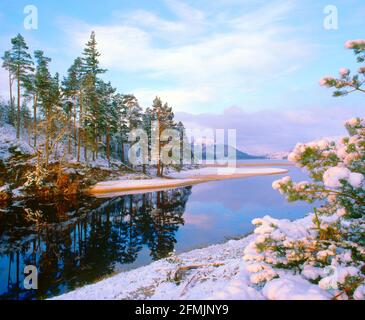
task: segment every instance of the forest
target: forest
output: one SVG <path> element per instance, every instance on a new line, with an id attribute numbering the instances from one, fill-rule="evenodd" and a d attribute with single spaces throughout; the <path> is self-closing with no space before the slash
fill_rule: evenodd
<path id="1" fill-rule="evenodd" d="M 97 48 L 96 33 L 92 32 L 80 56 L 75 59 L 63 78 L 59 73 L 52 74 L 50 70 L 52 59 L 41 50 L 37 50 L 31 53 L 24 37 L 20 34 L 11 39 L 9 49 L 2 55 L 2 67 L 7 71 L 9 97 L 7 102 L 2 101 L 0 107 L 0 121 L 3 126 L 9 125 L 15 128 L 16 140 L 20 143 L 25 142 L 33 149 L 28 151 L 28 155 L 20 164 L 16 146 L 8 149 L 12 154 L 7 160 L 7 167 L 4 162 L 0 166 L 6 180 L 2 183 L 21 177 L 24 187 L 38 194 L 71 193 L 79 192 L 80 182 L 74 183 L 74 178 L 62 176 L 62 168 L 72 165 L 72 169 L 106 167 L 116 169 L 115 174 L 120 170 L 138 170 L 148 173 L 152 166 L 144 164 L 135 169 L 128 161 L 127 150 L 129 133 L 137 128 L 149 131 L 148 142 L 150 152 L 152 141 L 152 123 L 157 123 L 159 132 L 167 128 L 178 130 L 183 138 L 184 124 L 175 121 L 173 111 L 169 104 L 156 97 L 150 106 L 144 109 L 133 94 L 120 94 L 113 85 L 105 80 L 107 70 L 102 68 L 99 61 L 101 55 Z M 165 165 L 158 159 L 152 173 L 162 177 Z M 160 155 L 162 147 L 168 143 L 158 139 L 158 154 Z M 21 185 L 17 183 L 10 189 L 15 189 Z M 106 178 L 106 174 L 102 174 L 100 179 Z M 92 176 L 98 176 L 95 171 Z M 182 163 L 177 163 L 179 168 Z"/>
<path id="2" fill-rule="evenodd" d="M 36 50 L 31 54 L 25 40 L 21 34 L 11 39 L 11 49 L 5 52 L 2 58 L 3 62 L 2 67 L 7 70 L 9 82 L 9 101 L 1 105 L 1 120 L 16 127 L 16 138 L 26 137 L 36 151 L 41 154 L 44 163 L 48 164 L 57 146 L 62 142 L 67 141 L 64 154 L 76 158 L 78 162 L 83 161 L 95 161 L 100 156 L 104 156 L 109 160 L 113 157 L 122 161 L 126 161 L 123 149 L 128 140 L 128 133 L 132 130 L 140 127 L 148 129 L 153 121 L 159 121 L 161 127 L 178 128 L 184 127 L 181 122 L 175 123 L 172 109 L 167 102 L 163 103 L 160 98 L 156 97 L 151 106 L 144 111 L 133 94 L 120 94 L 112 85 L 100 77 L 108 71 L 100 66 L 95 33 L 92 32 L 81 56 L 76 58 L 63 78 L 57 73 L 53 76 L 50 71 L 51 58 L 47 57 L 42 50 Z"/>

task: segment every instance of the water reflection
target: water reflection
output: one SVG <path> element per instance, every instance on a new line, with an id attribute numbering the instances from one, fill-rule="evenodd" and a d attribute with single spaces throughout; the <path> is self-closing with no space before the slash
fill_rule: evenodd
<path id="1" fill-rule="evenodd" d="M 187 201 L 191 193 L 191 186 L 179 189 L 118 197 L 106 201 L 92 198 L 60 200 L 51 204 L 34 201 L 18 202 L 0 211 L 0 299 L 26 299 L 50 297 L 97 280 L 113 273 L 118 265 L 133 264 L 144 249 L 149 251 L 150 260 L 156 260 L 167 256 L 174 248 L 176 241 L 176 232 L 184 222 L 183 215 Z M 39 271 L 38 290 L 23 290 L 24 269 L 25 265 L 36 265 Z"/>
<path id="2" fill-rule="evenodd" d="M 91 198 L 60 200 L 51 204 L 34 201 L 18 202 L 0 212 L 0 299 L 16 299 L 45 298 L 66 292 L 90 282 L 94 282 L 115 272 L 133 269 L 165 256 L 174 249 L 179 253 L 208 245 L 225 241 L 227 237 L 240 236 L 253 230 L 251 219 L 269 214 L 276 218 L 296 219 L 303 216 L 312 210 L 313 205 L 301 202 L 287 203 L 284 197 L 271 187 L 273 181 L 285 175 L 250 177 L 245 179 L 214 181 L 189 187 L 166 191 L 116 197 L 110 200 Z M 24 265 L 36 265 L 40 270 L 39 291 L 23 291 Z M 285 167 L 295 181 L 308 180 L 307 175 L 294 167 Z"/>

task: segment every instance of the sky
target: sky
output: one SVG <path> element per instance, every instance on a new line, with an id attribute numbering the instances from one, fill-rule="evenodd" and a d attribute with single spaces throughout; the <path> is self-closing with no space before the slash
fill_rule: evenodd
<path id="1" fill-rule="evenodd" d="M 10 38 L 20 32 L 25 38 L 31 50 L 41 49 L 52 59 L 51 68 L 63 75 L 76 57 L 80 55 L 91 31 L 95 31 L 101 58 L 101 65 L 109 71 L 102 77 L 112 82 L 120 93 L 134 93 L 143 107 L 150 106 L 156 94 L 173 106 L 177 118 L 196 128 L 233 128 L 237 130 L 237 146 L 244 151 L 257 154 L 291 149 L 297 141 L 305 141 L 326 136 L 344 135 L 343 123 L 348 117 L 364 115 L 364 97 L 357 93 L 343 98 L 332 98 L 330 90 L 318 86 L 319 79 L 326 75 L 336 75 L 340 67 L 358 68 L 352 52 L 344 48 L 345 40 L 365 38 L 365 2 L 361 0 L 276 0 L 272 1 L 260 0 L 164 0 L 44 1 L 0 0 L 0 53 L 10 47 Z M 24 8 L 28 5 L 36 6 L 38 13 L 38 27 L 30 30 L 24 28 Z M 330 14 L 325 8 L 336 8 L 338 17 L 337 28 L 325 28 L 324 23 Z M 0 95 L 7 97 L 7 74 L 2 70 L 0 74 Z"/>

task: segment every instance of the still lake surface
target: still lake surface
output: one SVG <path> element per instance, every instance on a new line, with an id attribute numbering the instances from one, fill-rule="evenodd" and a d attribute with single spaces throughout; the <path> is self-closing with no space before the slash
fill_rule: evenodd
<path id="1" fill-rule="evenodd" d="M 178 253 L 225 241 L 230 238 L 239 237 L 252 231 L 252 219 L 269 215 L 278 218 L 296 219 L 311 211 L 312 206 L 303 202 L 288 203 L 282 195 L 271 187 L 272 182 L 284 175 L 273 175 L 221 181 L 213 181 L 193 186 L 135 195 L 128 195 L 107 199 L 85 198 L 56 200 L 52 203 L 41 203 L 35 200 L 18 201 L 6 208 L 0 208 L 0 299 L 42 299 L 58 295 L 109 276 L 116 272 L 133 269 L 165 257 L 173 250 Z M 38 280 L 38 290 L 25 290 L 23 285 L 25 265 L 35 265 L 39 271 Z M 289 174 L 296 181 L 307 179 L 305 174 L 293 166 L 288 166 Z"/>

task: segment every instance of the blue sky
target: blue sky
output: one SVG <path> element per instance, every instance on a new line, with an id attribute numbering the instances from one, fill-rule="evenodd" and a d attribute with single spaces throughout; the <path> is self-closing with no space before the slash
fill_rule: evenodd
<path id="1" fill-rule="evenodd" d="M 329 90 L 319 87 L 318 82 L 323 75 L 335 75 L 340 67 L 357 68 L 352 52 L 344 49 L 344 42 L 349 39 L 364 38 L 365 22 L 365 2 L 360 0 L 302 1 L 285 0 L 271 1 L 251 0 L 179 1 L 175 0 L 135 1 L 110 0 L 100 1 L 23 1 L 1 0 L 0 5 L 0 52 L 9 47 L 10 38 L 19 32 L 24 35 L 32 50 L 43 49 L 52 59 L 52 70 L 63 74 L 76 56 L 80 54 L 91 30 L 95 30 L 101 53 L 102 66 L 110 69 L 104 78 L 111 81 L 121 93 L 134 93 L 144 107 L 150 105 L 154 96 L 159 95 L 170 103 L 176 111 L 185 113 L 183 118 L 197 126 L 201 125 L 199 114 L 224 115 L 234 110 L 243 117 L 267 110 L 279 114 L 284 111 L 302 117 L 304 113 L 313 114 L 312 110 L 322 108 L 329 111 L 322 116 L 330 118 L 335 110 L 344 110 L 345 117 L 350 109 L 355 113 L 362 108 L 363 98 L 358 94 L 339 99 L 332 98 Z M 23 8 L 30 3 L 38 8 L 38 30 L 25 30 L 23 26 Z M 327 30 L 323 27 L 324 9 L 328 4 L 335 5 L 338 10 L 338 30 Z M 328 130 L 323 130 L 323 135 L 341 134 L 342 118 L 339 124 Z M 0 92 L 6 92 L 6 76 L 3 71 L 0 75 Z M 192 115 L 188 120 L 186 114 Z M 283 145 L 275 149 L 287 147 Z"/>

